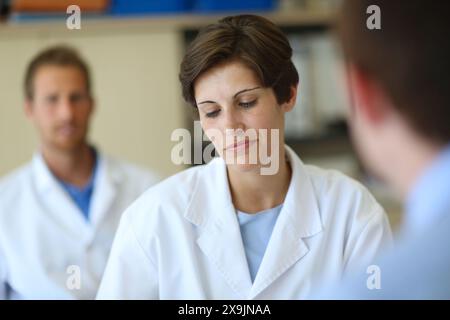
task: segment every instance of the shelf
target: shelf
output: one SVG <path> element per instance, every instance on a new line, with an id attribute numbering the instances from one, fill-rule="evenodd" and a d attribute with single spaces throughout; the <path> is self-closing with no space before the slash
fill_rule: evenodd
<path id="1" fill-rule="evenodd" d="M 192 14 L 166 15 L 118 18 L 109 16 L 105 16 L 105 18 L 87 18 L 81 22 L 81 30 L 71 30 L 71 32 L 112 32 L 142 32 L 166 30 L 195 30 L 215 22 L 224 16 L 238 14 L 235 12 L 230 13 L 212 14 Z M 281 27 L 287 28 L 292 27 L 331 26 L 334 20 L 335 15 L 333 11 L 327 10 L 301 10 L 297 9 L 289 11 L 263 12 L 251 12 L 266 17 Z M 16 23 L 9 22 L 0 24 L 0 37 L 16 36 L 40 33 L 52 33 L 67 32 L 65 20 L 47 20 L 45 21 L 35 21 Z"/>

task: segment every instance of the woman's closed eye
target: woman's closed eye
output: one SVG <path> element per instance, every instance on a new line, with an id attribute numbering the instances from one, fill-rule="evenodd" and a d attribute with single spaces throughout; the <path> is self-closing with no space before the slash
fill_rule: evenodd
<path id="1" fill-rule="evenodd" d="M 255 100 L 247 101 L 242 101 L 238 103 L 239 106 L 245 109 L 248 109 L 256 105 L 257 103 L 257 99 L 253 99 Z M 205 111 L 205 116 L 208 118 L 214 118 L 218 116 L 220 114 L 221 110 L 222 109 L 215 109 L 217 110 Z"/>
<path id="2" fill-rule="evenodd" d="M 211 111 L 206 113 L 206 115 L 205 113 L 206 117 L 210 118 L 214 118 L 215 117 L 219 114 L 220 110 L 219 109 L 217 110 Z"/>
<path id="3" fill-rule="evenodd" d="M 239 106 L 240 106 L 247 109 L 253 107 L 255 104 L 256 106 L 257 101 L 256 99 L 248 102 L 241 101 L 243 102 L 239 102 Z"/>

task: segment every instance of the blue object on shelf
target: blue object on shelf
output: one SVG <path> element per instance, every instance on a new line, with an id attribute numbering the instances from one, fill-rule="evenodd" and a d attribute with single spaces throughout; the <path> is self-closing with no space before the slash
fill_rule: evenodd
<path id="1" fill-rule="evenodd" d="M 155 13 L 159 13 L 180 12 L 187 11 L 191 6 L 192 0 L 111 0 L 110 11 L 113 14 L 125 14 L 136 14 Z"/>
<path id="2" fill-rule="evenodd" d="M 114 15 L 137 15 L 141 14 L 164 13 L 171 13 L 184 12 L 189 10 L 192 6 L 193 0 L 111 0 L 110 7 L 110 13 Z"/>
<path id="3" fill-rule="evenodd" d="M 276 0 L 226 0 L 222 1 L 214 0 L 194 0 L 194 4 L 193 7 L 194 11 L 203 12 L 235 11 L 250 10 L 262 10 L 260 11 L 272 10 L 275 8 Z"/>

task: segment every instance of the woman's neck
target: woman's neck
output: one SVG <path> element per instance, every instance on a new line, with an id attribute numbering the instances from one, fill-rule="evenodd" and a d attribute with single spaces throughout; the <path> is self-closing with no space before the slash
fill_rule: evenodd
<path id="1" fill-rule="evenodd" d="M 288 190 L 291 179 L 291 168 L 289 164 L 286 160 L 284 154 L 280 152 L 280 164 L 278 172 L 274 175 L 261 175 L 258 169 L 247 172 L 243 172 L 227 168 L 231 194 L 234 206 L 237 210 L 249 213 L 257 213 L 261 211 L 275 207 L 283 203 Z"/>

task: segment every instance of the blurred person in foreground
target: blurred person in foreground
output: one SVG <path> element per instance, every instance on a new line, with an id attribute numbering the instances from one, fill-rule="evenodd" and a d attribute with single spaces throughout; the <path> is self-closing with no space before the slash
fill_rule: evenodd
<path id="1" fill-rule="evenodd" d="M 448 16 L 450 5 L 448 1 L 399 0 L 393 1 L 346 0 L 343 5 L 338 29 L 347 61 L 348 77 L 353 101 L 349 118 L 354 140 L 362 159 L 373 174 L 386 182 L 399 193 L 405 204 L 405 217 L 394 248 L 380 257 L 376 267 L 377 275 L 369 270 L 344 281 L 341 287 L 318 294 L 320 298 L 364 299 L 450 299 L 450 207 L 450 20 Z M 368 30 L 366 23 L 369 16 L 366 11 L 370 5 L 378 5 L 381 13 L 381 29 Z"/>

